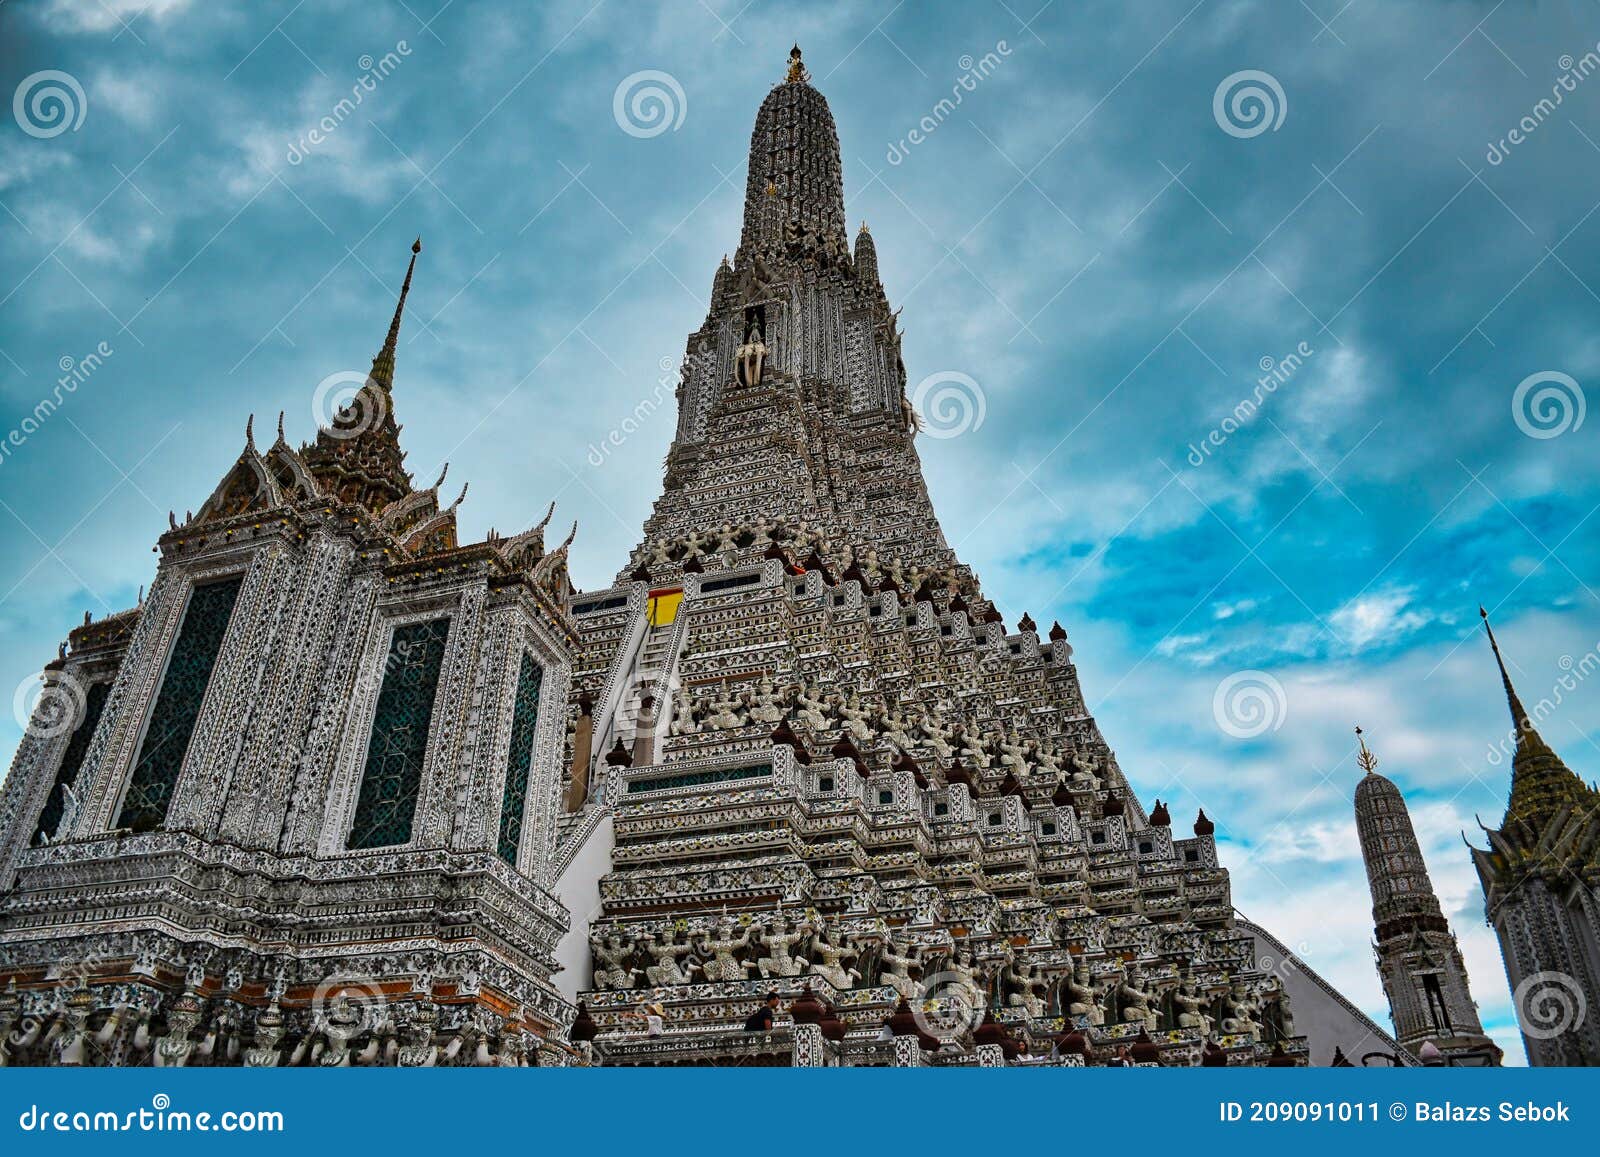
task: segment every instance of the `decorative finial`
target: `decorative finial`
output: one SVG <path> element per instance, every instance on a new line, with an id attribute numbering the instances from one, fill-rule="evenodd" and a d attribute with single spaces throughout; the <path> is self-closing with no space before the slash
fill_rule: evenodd
<path id="1" fill-rule="evenodd" d="M 1513 685 L 1503 657 L 1500 651 L 1485 609 L 1480 605 L 1480 614 L 1501 676 L 1513 722 L 1519 733 L 1534 733 L 1534 727 L 1526 710 L 1521 703 Z"/>
<path id="2" fill-rule="evenodd" d="M 802 83 L 810 80 L 810 75 L 803 64 L 801 51 L 797 43 L 790 52 L 788 71 L 785 79 L 787 83 Z"/>
<path id="3" fill-rule="evenodd" d="M 1358 764 L 1367 774 L 1375 774 L 1378 763 L 1378 759 L 1370 750 L 1365 743 L 1363 730 L 1359 725 L 1355 727 L 1359 747 Z"/>
<path id="4" fill-rule="evenodd" d="M 860 225 L 859 232 L 865 234 L 870 234 L 868 223 L 863 219 Z"/>
<path id="5" fill-rule="evenodd" d="M 556 502 L 552 500 L 544 517 L 529 533 L 534 534 L 542 535 L 551 518 L 556 507 Z"/>
<path id="6" fill-rule="evenodd" d="M 383 346 L 373 361 L 370 378 L 383 388 L 392 388 L 399 333 L 404 309 L 411 286 L 417 256 L 421 250 L 420 235 L 411 246 L 412 256 L 405 275 L 394 314 Z"/>

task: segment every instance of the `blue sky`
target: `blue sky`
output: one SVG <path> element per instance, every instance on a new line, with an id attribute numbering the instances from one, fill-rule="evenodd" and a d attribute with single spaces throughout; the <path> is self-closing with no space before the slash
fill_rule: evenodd
<path id="1" fill-rule="evenodd" d="M 889 297 L 902 313 L 909 378 L 965 373 L 984 394 L 983 424 L 920 447 L 946 534 L 1006 612 L 1068 627 L 1090 704 L 1147 804 L 1160 794 L 1185 825 L 1202 803 L 1221 827 L 1239 909 L 1273 929 L 1380 1019 L 1387 1016 L 1367 948 L 1371 922 L 1350 809 L 1357 721 L 1408 798 L 1488 1024 L 1518 1058 L 1509 994 L 1459 834 L 1502 810 L 1509 770 L 1489 754 L 1506 730 L 1503 700 L 1475 609 L 1489 606 L 1525 697 L 1536 702 L 1600 642 L 1595 437 L 1579 403 L 1600 374 L 1600 77 L 1576 75 L 1600 37 L 1595 4 L 1436 2 L 871 3 L 491 4 L 469 0 L 258 5 L 49 0 L 0 6 L 3 91 L 74 81 L 68 129 L 24 103 L 0 128 L 0 428 L 21 433 L 0 460 L 0 690 L 27 689 L 70 625 L 133 603 L 170 509 L 198 508 L 239 450 L 247 414 L 311 438 L 318 382 L 365 366 L 381 340 L 412 237 L 425 240 L 397 367 L 397 408 L 414 472 L 472 482 L 464 534 L 521 529 L 552 499 L 581 523 L 574 577 L 602 587 L 636 541 L 673 427 L 667 405 L 595 467 L 588 453 L 650 397 L 703 316 L 716 262 L 737 243 L 749 126 L 796 39 L 840 126 L 849 216 L 871 222 Z M 1594 689 L 1564 691 L 1544 733 L 1585 779 L 1600 767 Z M 672 126 L 658 132 L 614 114 L 619 85 L 647 69 L 669 75 Z M 1266 685 L 1271 727 L 1251 737 L 1216 704 L 1219 684 Z M 23 422 L 101 342 L 111 353 L 34 429 Z M 1253 82 L 1272 104 L 1265 127 L 1225 98 Z M 1260 408 L 1236 429 L 1223 423 L 1259 392 Z M 14 747 L 22 725 L 2 712 L 0 745 Z M 1263 364 L 1295 367 L 1262 391 Z"/>

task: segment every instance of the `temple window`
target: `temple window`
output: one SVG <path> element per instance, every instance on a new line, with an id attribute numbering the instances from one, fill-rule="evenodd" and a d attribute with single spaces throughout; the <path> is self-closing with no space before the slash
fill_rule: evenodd
<path id="1" fill-rule="evenodd" d="M 450 623 L 447 617 L 394 628 L 373 721 L 354 820 L 346 845 L 351 849 L 369 849 L 409 843 L 420 790 L 431 719 Z"/>
<path id="2" fill-rule="evenodd" d="M 240 576 L 193 588 L 121 807 L 117 827 L 147 830 L 159 826 L 165 818 L 243 580 Z"/>
<path id="3" fill-rule="evenodd" d="M 111 684 L 107 681 L 90 685 L 86 693 L 84 714 L 68 743 L 51 789 L 40 815 L 33 842 L 37 846 L 55 837 L 65 809 L 66 789 L 75 782 L 107 700 Z"/>
<path id="4" fill-rule="evenodd" d="M 1424 973 L 1422 979 L 1426 1005 L 1436 1032 L 1451 1033 L 1453 1029 L 1437 975 L 1433 973 Z"/>
<path id="5" fill-rule="evenodd" d="M 531 654 L 525 652 L 522 657 L 513 710 L 509 753 L 499 830 L 498 853 L 509 864 L 515 865 L 520 844 L 534 745 L 543 671 Z"/>

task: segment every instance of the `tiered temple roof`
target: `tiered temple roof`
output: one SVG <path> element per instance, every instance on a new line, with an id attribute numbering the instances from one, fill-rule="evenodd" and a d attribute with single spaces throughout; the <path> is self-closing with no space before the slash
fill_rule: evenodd
<path id="1" fill-rule="evenodd" d="M 1204 1041 L 1233 1064 L 1306 1056 L 1279 979 L 1256 968 L 1252 936 L 1235 928 L 1227 872 L 1218 865 L 1213 824 L 1200 813 L 1192 837 L 1174 833 L 1165 803 L 1146 814 L 1084 702 L 1066 633 L 1056 624 L 1044 641 L 1026 613 L 1014 633 L 945 540 L 923 482 L 896 317 L 883 288 L 870 232 L 847 244 L 838 136 L 825 98 L 811 85 L 798 50 L 759 110 L 751 140 L 743 232 L 733 262 L 718 266 L 707 319 L 685 344 L 678 426 L 663 491 L 614 587 L 573 599 L 581 639 L 569 712 L 568 856 L 610 815 L 616 836 L 591 932 L 596 976 L 581 994 L 598 1053 L 617 1064 L 750 1059 L 725 1041 L 769 986 L 792 996 L 813 985 L 842 1023 L 840 1049 L 870 1064 L 880 1028 L 944 1063 L 968 1063 L 989 1037 L 1048 1056 L 1067 1035 L 1104 1059 L 1123 1045 L 1175 1063 L 1198 1063 Z M 633 1040 L 627 1013 L 652 988 L 686 1038 Z"/>

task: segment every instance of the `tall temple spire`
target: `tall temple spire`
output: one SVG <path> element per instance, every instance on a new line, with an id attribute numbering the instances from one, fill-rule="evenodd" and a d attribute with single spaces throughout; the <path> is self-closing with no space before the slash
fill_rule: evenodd
<path id="1" fill-rule="evenodd" d="M 1530 1065 L 1600 1065 L 1600 1019 L 1591 1012 L 1550 1022 L 1551 1001 L 1578 1010 L 1600 1008 L 1600 960 L 1594 914 L 1600 901 L 1600 793 L 1582 782 L 1543 739 L 1515 689 L 1484 609 L 1479 609 L 1501 676 L 1515 732 L 1511 787 L 1505 815 L 1498 829 L 1483 828 L 1491 847 L 1471 852 L 1485 897 L 1485 913 L 1499 940 Z"/>
<path id="2" fill-rule="evenodd" d="M 386 389 L 392 388 L 398 339 L 405 305 L 411 287 L 417 256 L 421 250 L 420 235 L 411 246 L 412 255 L 404 279 L 391 323 L 383 346 L 373 360 L 370 375 L 373 381 Z"/>
<path id="3" fill-rule="evenodd" d="M 1526 711 L 1522 705 L 1515 689 L 1494 635 L 1486 609 L 1481 604 L 1479 610 L 1504 686 L 1513 723 L 1519 731 L 1530 732 L 1534 730 Z"/>
<path id="4" fill-rule="evenodd" d="M 844 209 L 840 148 L 835 123 L 825 98 L 811 85 L 797 46 L 791 53 L 786 79 L 771 90 L 759 110 L 751 140 L 744 223 L 736 264 L 742 269 L 759 257 L 767 262 L 810 260 L 826 265 L 847 263 L 849 248 Z"/>
<path id="5" fill-rule="evenodd" d="M 411 256 L 385 341 L 375 358 L 365 382 L 333 416 L 332 424 L 319 430 L 315 444 L 305 449 L 303 459 L 326 492 L 341 500 L 362 505 L 376 513 L 412 492 L 411 477 L 404 467 L 404 454 L 399 443 L 400 428 L 394 417 L 392 392 L 397 346 L 403 313 L 421 246 L 420 237 L 411 246 Z"/>
<path id="6" fill-rule="evenodd" d="M 1516 691 L 1484 608 L 1480 606 L 1480 614 L 1499 669 L 1516 735 L 1511 792 L 1506 813 L 1507 823 L 1515 819 L 1542 821 L 1568 805 L 1583 799 L 1591 794 L 1580 778 L 1569 769 L 1539 733 Z"/>
<path id="7" fill-rule="evenodd" d="M 1402 794 L 1393 782 L 1377 772 L 1378 758 L 1366 744 L 1363 728 L 1357 726 L 1358 764 L 1365 772 L 1354 793 L 1355 817 L 1371 895 L 1377 969 L 1389 1002 L 1398 1042 L 1414 1052 L 1430 1044 L 1444 1053 L 1497 1059 L 1498 1051 L 1483 1032 L 1476 1007 L 1470 995 L 1464 961 L 1436 895 Z"/>

